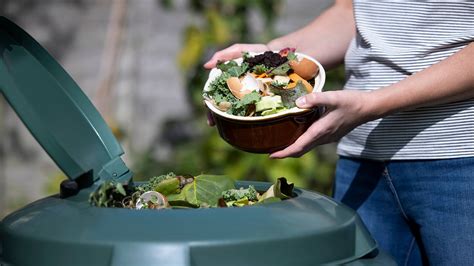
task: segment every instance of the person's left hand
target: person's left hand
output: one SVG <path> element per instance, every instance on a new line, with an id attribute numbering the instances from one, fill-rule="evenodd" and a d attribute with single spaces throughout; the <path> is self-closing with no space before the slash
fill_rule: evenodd
<path id="1" fill-rule="evenodd" d="M 296 101 L 298 107 L 303 108 L 313 108 L 319 106 L 323 106 L 327 109 L 320 119 L 314 122 L 293 144 L 282 150 L 271 154 L 269 158 L 299 157 L 306 153 L 316 146 L 337 141 L 357 126 L 371 120 L 377 118 L 371 107 L 373 102 L 371 99 L 371 92 L 351 90 L 343 90 L 339 91 L 332 91 L 307 94 Z"/>

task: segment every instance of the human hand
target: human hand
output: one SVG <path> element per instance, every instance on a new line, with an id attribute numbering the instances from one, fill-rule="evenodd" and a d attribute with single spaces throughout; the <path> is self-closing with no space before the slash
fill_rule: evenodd
<path id="1" fill-rule="evenodd" d="M 344 90 L 340 91 L 333 91 L 313 93 L 308 94 L 298 99 L 296 103 L 299 108 L 313 108 L 319 106 L 325 106 L 326 110 L 320 119 L 314 122 L 293 144 L 282 150 L 272 153 L 269 157 L 279 159 L 289 157 L 299 157 L 319 145 L 337 141 L 353 129 L 359 125 L 376 118 L 371 106 L 373 101 L 371 92 L 358 91 L 352 90 Z"/>
<path id="2" fill-rule="evenodd" d="M 218 61 L 225 61 L 241 57 L 243 52 L 262 52 L 270 50 L 268 46 L 264 44 L 235 44 L 217 52 L 213 55 L 209 61 L 204 64 L 204 68 L 211 69 L 215 67 Z"/>
<path id="3" fill-rule="evenodd" d="M 211 111 L 207 110 L 207 122 L 208 126 L 215 126 L 215 122 L 212 114 Z"/>

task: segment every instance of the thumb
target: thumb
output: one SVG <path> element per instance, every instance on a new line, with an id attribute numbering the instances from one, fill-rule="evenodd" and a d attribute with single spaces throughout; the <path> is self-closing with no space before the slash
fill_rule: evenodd
<path id="1" fill-rule="evenodd" d="M 296 100 L 296 105 L 300 108 L 311 108 L 319 106 L 332 106 L 333 104 L 328 94 L 329 92 L 314 92 L 305 95 L 301 97 Z"/>

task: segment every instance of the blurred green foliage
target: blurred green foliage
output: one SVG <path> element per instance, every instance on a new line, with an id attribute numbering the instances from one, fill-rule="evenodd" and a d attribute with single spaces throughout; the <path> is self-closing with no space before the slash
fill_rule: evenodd
<path id="1" fill-rule="evenodd" d="M 282 2 L 277 0 L 226 0 L 222 1 L 212 0 L 197 1 L 189 0 L 188 5 L 190 10 L 202 18 L 202 23 L 189 25 L 184 31 L 182 49 L 177 58 L 177 62 L 185 74 L 189 102 L 193 109 L 194 117 L 183 123 L 191 123 L 195 133 L 192 138 L 173 144 L 172 154 L 166 161 L 158 161 L 148 152 L 136 157 L 136 162 L 133 168 L 137 179 L 146 179 L 155 175 L 172 171 L 178 173 L 201 174 L 199 173 L 226 174 L 236 179 L 267 181 L 273 181 L 282 176 L 295 183 L 296 186 L 316 190 L 326 194 L 332 194 L 333 180 L 336 158 L 334 144 L 324 145 L 313 150 L 300 158 L 291 158 L 280 160 L 272 160 L 266 155 L 248 153 L 237 150 L 221 139 L 215 128 L 211 128 L 206 125 L 205 111 L 202 98 L 202 89 L 209 73 L 201 66 L 214 52 L 233 43 L 240 42 L 267 42 L 275 36 L 274 23 L 282 8 Z M 326 90 L 341 88 L 344 80 L 344 71 L 342 67 L 328 73 L 327 77 Z M 251 30 L 250 12 L 258 12 L 260 18 L 263 18 L 263 29 Z M 173 8 L 173 1 L 161 1 L 163 8 Z M 265 32 L 255 36 L 251 32 Z"/>
<path id="2" fill-rule="evenodd" d="M 172 171 L 179 173 L 187 173 L 195 175 L 202 173 L 225 174 L 237 179 L 264 181 L 270 181 L 274 182 L 279 177 L 285 177 L 299 187 L 311 188 L 326 193 L 331 193 L 334 165 L 334 160 L 328 161 L 326 157 L 318 150 L 308 153 L 300 158 L 292 158 L 280 160 L 270 160 L 266 154 L 253 154 L 240 151 L 234 148 L 221 139 L 216 129 L 212 128 L 204 131 L 200 138 L 178 145 L 175 149 L 173 154 L 168 160 L 159 162 L 155 160 L 148 154 L 143 155 L 135 166 L 136 176 L 137 179 L 146 179 L 159 173 L 164 173 Z M 199 123 L 204 124 L 205 119 L 203 117 Z"/>
<path id="3" fill-rule="evenodd" d="M 330 144 L 319 147 L 299 158 L 291 158 L 280 160 L 270 160 L 266 154 L 253 154 L 244 152 L 234 148 L 221 139 L 216 129 L 207 126 L 202 96 L 202 89 L 209 73 L 201 65 L 216 51 L 236 42 L 264 43 L 276 36 L 274 23 L 283 7 L 282 0 L 225 0 L 221 1 L 213 0 L 188 0 L 188 8 L 201 19 L 200 23 L 194 23 L 187 26 L 183 33 L 183 40 L 181 52 L 177 55 L 177 63 L 183 71 L 186 81 L 188 100 L 194 116 L 184 121 L 170 121 L 170 125 L 177 124 L 178 129 L 182 127 L 182 123 L 193 129 L 191 136 L 176 140 L 171 144 L 172 151 L 166 160 L 157 160 L 152 154 L 152 149 L 131 155 L 134 159 L 132 167 L 136 180 L 143 180 L 161 174 L 169 172 L 198 175 L 202 173 L 225 174 L 240 180 L 274 181 L 278 178 L 284 176 L 297 186 L 314 190 L 330 195 L 332 191 L 336 158 L 335 151 L 335 144 Z M 343 86 L 344 78 L 344 68 L 340 67 L 327 73 L 325 90 L 339 89 Z M 58 172 L 51 177 L 43 189 L 49 194 L 57 193 L 61 181 L 65 179 L 64 175 Z M 257 12 L 259 18 L 263 20 L 261 24 L 262 29 L 252 29 L 250 12 Z M 162 8 L 173 9 L 173 1 L 167 0 L 160 0 Z M 170 130 L 170 126 L 165 126 L 165 131 Z M 121 137 L 121 133 L 116 136 Z"/>

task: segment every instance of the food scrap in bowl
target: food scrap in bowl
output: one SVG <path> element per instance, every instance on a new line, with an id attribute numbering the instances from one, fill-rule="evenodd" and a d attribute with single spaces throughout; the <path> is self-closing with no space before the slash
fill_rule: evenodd
<path id="1" fill-rule="evenodd" d="M 216 67 L 220 72 L 213 80 L 208 83 L 203 94 L 204 98 L 220 111 L 236 116 L 255 117 L 272 115 L 296 107 L 295 100 L 305 94 L 313 92 L 315 85 L 315 79 L 320 71 L 320 66 L 313 60 L 308 59 L 307 56 L 301 56 L 291 48 L 286 48 L 278 52 L 268 51 L 261 54 L 252 55 L 246 51 L 240 59 L 224 62 L 218 62 Z"/>

